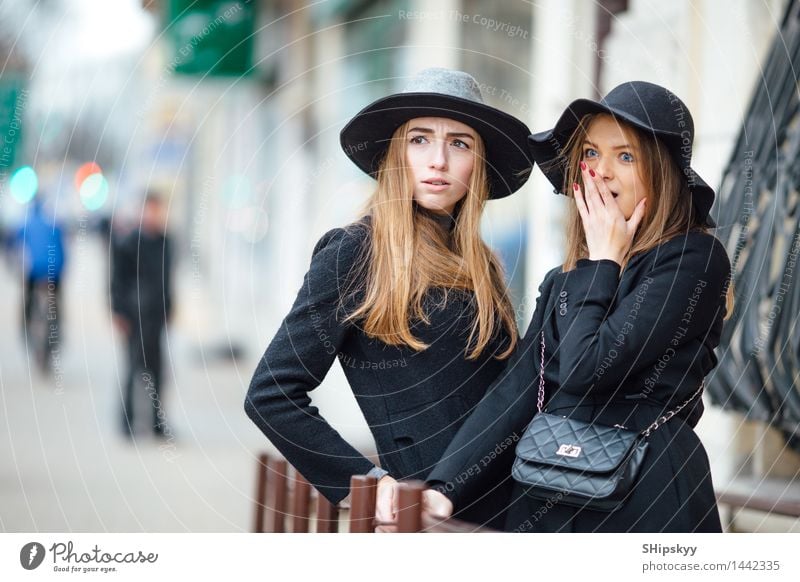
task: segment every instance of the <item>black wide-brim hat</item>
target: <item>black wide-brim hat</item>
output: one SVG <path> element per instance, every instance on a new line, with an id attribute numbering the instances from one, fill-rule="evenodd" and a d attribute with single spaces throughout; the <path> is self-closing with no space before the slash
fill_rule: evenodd
<path id="1" fill-rule="evenodd" d="M 529 145 L 533 159 L 540 167 L 557 192 L 563 194 L 565 164 L 558 161 L 567 143 L 585 115 L 605 113 L 653 135 L 662 141 L 679 167 L 691 193 L 693 202 L 701 219 L 710 227 L 717 226 L 709 215 L 715 196 L 714 190 L 703 180 L 691 166 L 692 149 L 694 137 L 693 119 L 686 105 L 676 96 L 664 87 L 643 81 L 631 81 L 617 86 L 598 102 L 587 99 L 576 99 L 566 108 L 553 129 L 529 136 Z"/>
<path id="2" fill-rule="evenodd" d="M 526 143 L 530 131 L 525 123 L 511 115 L 485 104 L 478 84 L 473 77 L 463 72 L 440 68 L 430 68 L 422 71 L 413 78 L 404 92 L 378 99 L 357 113 L 341 131 L 340 141 L 345 153 L 361 170 L 375 178 L 395 131 L 408 120 L 419 117 L 443 117 L 453 119 L 469 126 L 479 134 L 485 146 L 490 199 L 502 198 L 516 192 L 527 180 L 533 163 Z"/>

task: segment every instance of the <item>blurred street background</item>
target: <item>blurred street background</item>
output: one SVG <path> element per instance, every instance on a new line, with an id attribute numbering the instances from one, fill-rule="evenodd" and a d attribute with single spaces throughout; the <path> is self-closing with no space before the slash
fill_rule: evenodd
<path id="1" fill-rule="evenodd" d="M 327 230 L 356 220 L 374 185 L 343 155 L 338 133 L 351 116 L 374 99 L 402 89 L 407 78 L 425 66 L 465 69 L 480 82 L 486 102 L 523 119 L 535 132 L 550 128 L 571 99 L 599 96 L 622 81 L 640 79 L 664 84 L 685 100 L 696 117 L 695 169 L 721 191 L 714 213 L 730 252 L 758 247 L 752 235 L 767 228 L 763 212 L 776 181 L 774 166 L 744 203 L 732 184 L 748 170 L 736 151 L 750 152 L 750 173 L 759 169 L 760 151 L 783 151 L 779 167 L 799 167 L 796 68 L 783 74 L 774 46 L 786 46 L 789 63 L 798 64 L 798 0 L 498 0 L 319 0 L 0 0 L 0 298 L 0 531 L 246 531 L 250 528 L 257 453 L 273 449 L 242 411 L 244 396 L 257 362 L 296 295 L 316 240 Z M 797 492 L 800 455 L 797 309 L 786 307 L 782 325 L 754 338 L 736 330 L 720 351 L 722 374 L 706 395 L 706 413 L 698 430 L 710 454 L 717 489 L 762 486 L 769 496 Z M 147 193 L 163 201 L 164 227 L 171 240 L 173 304 L 163 340 L 163 385 L 158 395 L 137 389 L 133 435 L 120 429 L 127 370 L 126 342 L 112 316 L 113 264 L 118 243 L 140 226 Z M 564 202 L 537 170 L 521 193 L 488 205 L 483 237 L 503 258 L 521 328 L 527 327 L 542 275 L 562 260 Z M 22 325 L 26 264 L 19 245 L 38 211 L 61 236 L 43 257 L 46 275 L 58 266 L 58 336 L 43 356 L 41 330 Z M 375 447 L 337 364 L 313 396 L 323 415 L 357 447 L 369 455 Z M 800 521 L 764 510 L 736 514 L 736 530 L 800 532 Z M 778 286 L 742 285 L 741 305 L 752 305 L 759 330 Z M 767 335 L 771 346 L 785 341 L 791 362 L 777 381 L 759 358 Z M 798 173 L 790 174 L 785 191 L 786 221 L 769 232 L 798 228 Z M 785 104 L 786 128 L 769 125 L 779 115 L 755 99 L 760 89 Z M 761 114 L 771 132 L 757 144 L 743 141 L 744 128 Z M 168 422 L 168 434 L 151 434 L 148 415 L 154 397 Z M 29 318 L 46 318 L 54 290 L 47 288 Z M 770 260 L 772 281 L 795 249 L 791 244 Z M 741 370 L 749 359 L 767 370 L 754 379 Z M 791 76 L 784 98 L 767 90 Z M 760 219 L 741 229 L 746 204 Z M 764 405 L 753 406 L 747 394 L 765 395 Z M 785 296 L 800 296 L 794 277 Z"/>

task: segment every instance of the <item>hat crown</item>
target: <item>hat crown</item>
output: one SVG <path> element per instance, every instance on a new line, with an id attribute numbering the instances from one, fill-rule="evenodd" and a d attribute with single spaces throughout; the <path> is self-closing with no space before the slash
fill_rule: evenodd
<path id="1" fill-rule="evenodd" d="M 642 81 L 634 81 L 621 84 L 610 91 L 600 102 L 615 111 L 623 112 L 637 120 L 641 125 L 652 128 L 655 132 L 679 135 L 693 142 L 694 128 L 693 119 L 685 103 L 673 93 L 667 89 L 658 85 Z"/>
<path id="2" fill-rule="evenodd" d="M 484 102 L 480 86 L 472 76 L 462 71 L 434 67 L 422 70 L 412 77 L 402 92 L 407 93 L 437 93 L 468 100 L 483 104 Z"/>

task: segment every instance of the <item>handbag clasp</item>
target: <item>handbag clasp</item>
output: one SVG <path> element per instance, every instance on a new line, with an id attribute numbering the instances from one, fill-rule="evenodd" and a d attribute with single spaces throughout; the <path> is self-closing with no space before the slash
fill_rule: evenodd
<path id="1" fill-rule="evenodd" d="M 570 444 L 561 444 L 556 452 L 557 455 L 570 457 L 572 458 L 576 458 L 580 455 L 581 451 L 581 447 Z"/>

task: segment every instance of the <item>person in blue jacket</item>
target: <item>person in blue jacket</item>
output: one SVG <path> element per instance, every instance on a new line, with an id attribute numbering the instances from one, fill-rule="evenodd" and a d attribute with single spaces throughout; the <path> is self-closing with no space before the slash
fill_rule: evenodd
<path id="1" fill-rule="evenodd" d="M 557 493 L 545 501 L 528 494 L 526 485 L 518 482 L 502 508 L 507 508 L 505 530 L 523 532 L 720 532 L 721 528 L 707 454 L 694 429 L 704 409 L 700 397 L 703 381 L 719 362 L 713 350 L 719 343 L 724 319 L 733 305 L 729 258 L 722 243 L 707 231 L 715 225 L 709 216 L 715 193 L 690 166 L 694 132 L 692 118 L 685 104 L 670 91 L 657 85 L 639 81 L 621 84 L 599 102 L 581 98 L 568 106 L 552 130 L 530 136 L 531 153 L 557 191 L 571 196 L 565 261 L 545 275 L 530 326 L 509 366 L 463 426 L 427 479 L 432 488 L 424 493 L 428 512 L 442 517 L 469 506 L 498 479 L 514 482 L 507 468 L 493 462 L 493 451 L 514 448 L 542 403 L 548 413 L 586 422 L 643 430 L 670 411 L 678 412 L 650 434 L 647 454 L 633 491 L 614 512 L 564 504 Z M 538 387 L 544 381 L 543 403 Z"/>
<path id="2" fill-rule="evenodd" d="M 42 346 L 36 346 L 40 359 L 39 364 L 43 369 L 50 365 L 49 356 L 60 342 L 61 283 L 66 259 L 65 239 L 63 228 L 55 218 L 55 214 L 47 211 L 39 195 L 32 200 L 24 221 L 18 229 L 15 238 L 22 263 L 23 289 L 22 323 L 23 334 L 27 337 L 33 318 L 38 317 L 39 309 L 34 308 L 37 298 L 46 302 L 42 313 L 47 321 L 41 323 L 46 331 L 45 337 L 35 339 L 44 342 Z M 36 290 L 44 286 L 44 293 L 38 296 Z"/>
<path id="3" fill-rule="evenodd" d="M 506 197 L 522 187 L 531 166 L 525 123 L 484 103 L 477 82 L 467 73 L 445 69 L 427 69 L 412 78 L 405 91 L 379 99 L 358 113 L 340 133 L 344 153 L 361 169 L 378 181 L 365 217 L 350 225 L 327 232 L 314 247 L 310 266 L 294 304 L 256 368 L 244 405 L 248 415 L 294 467 L 333 504 L 348 496 L 351 475 L 370 474 L 379 477 L 378 498 L 383 500 L 396 479 L 423 478 L 438 460 L 463 421 L 504 366 L 517 343 L 516 325 L 499 261 L 480 237 L 480 220 L 486 200 Z M 338 359 L 375 440 L 380 467 L 346 442 L 311 403 L 309 393 L 319 386 L 334 361 Z M 390 498 L 377 518 L 388 522 L 393 518 Z M 492 516 L 468 511 L 463 518 L 487 522 Z"/>

